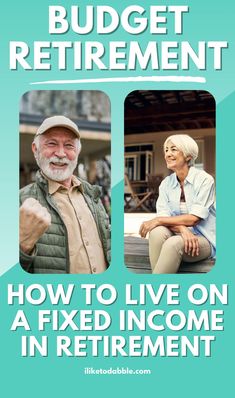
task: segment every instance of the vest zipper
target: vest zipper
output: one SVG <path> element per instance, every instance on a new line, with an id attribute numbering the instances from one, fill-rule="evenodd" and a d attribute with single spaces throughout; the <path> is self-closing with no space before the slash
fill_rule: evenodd
<path id="1" fill-rule="evenodd" d="M 69 273 L 70 267 L 69 251 L 68 238 L 68 234 L 67 229 L 63 220 L 58 210 L 54 204 L 51 199 L 51 195 L 49 194 L 47 194 L 46 197 L 47 202 L 49 203 L 52 208 L 53 208 L 60 218 L 64 227 L 65 232 L 66 244 L 66 273 Z"/>

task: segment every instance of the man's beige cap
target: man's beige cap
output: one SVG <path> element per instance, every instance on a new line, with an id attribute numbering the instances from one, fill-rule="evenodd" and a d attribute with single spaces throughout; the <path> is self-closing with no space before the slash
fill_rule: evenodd
<path id="1" fill-rule="evenodd" d="M 39 127 L 36 133 L 36 137 L 37 136 L 44 133 L 48 130 L 54 127 L 60 126 L 65 127 L 71 131 L 79 138 L 80 138 L 80 134 L 77 125 L 68 118 L 64 116 L 60 115 L 56 116 L 53 116 L 45 119 L 41 125 Z"/>

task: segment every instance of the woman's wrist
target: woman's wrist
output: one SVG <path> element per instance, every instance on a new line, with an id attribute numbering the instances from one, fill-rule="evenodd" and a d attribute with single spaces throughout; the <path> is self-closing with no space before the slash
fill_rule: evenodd
<path id="1" fill-rule="evenodd" d="M 159 226 L 163 226 L 162 218 L 160 217 L 156 217 L 155 221 L 156 219 L 156 227 Z"/>
<path id="2" fill-rule="evenodd" d="M 186 226 L 182 225 L 181 225 L 177 228 L 179 228 L 179 232 L 181 233 L 188 229 Z"/>

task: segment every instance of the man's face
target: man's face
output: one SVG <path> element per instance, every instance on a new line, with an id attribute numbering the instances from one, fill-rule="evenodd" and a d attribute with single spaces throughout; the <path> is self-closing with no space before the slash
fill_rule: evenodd
<path id="1" fill-rule="evenodd" d="M 52 180 L 56 181 L 63 182 L 71 178 L 73 172 L 76 167 L 79 153 L 78 145 L 78 140 L 74 133 L 66 128 L 62 127 L 53 127 L 39 137 L 39 145 L 32 143 L 32 149 L 39 167 L 45 175 L 47 177 Z"/>

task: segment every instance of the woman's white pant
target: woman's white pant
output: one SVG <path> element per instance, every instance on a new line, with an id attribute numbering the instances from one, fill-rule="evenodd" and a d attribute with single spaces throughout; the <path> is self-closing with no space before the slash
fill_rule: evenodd
<path id="1" fill-rule="evenodd" d="M 182 260 L 186 262 L 194 262 L 199 261 L 205 259 L 209 257 L 211 253 L 211 248 L 209 243 L 207 239 L 202 236 L 198 236 L 199 246 L 199 255 L 193 257 L 189 255 L 184 252 L 184 241 L 181 235 L 176 235 L 171 232 L 167 227 L 160 226 L 155 228 L 150 232 L 149 237 L 149 251 L 151 267 L 153 273 L 162 274 L 173 273 L 177 273 L 179 267 Z"/>

